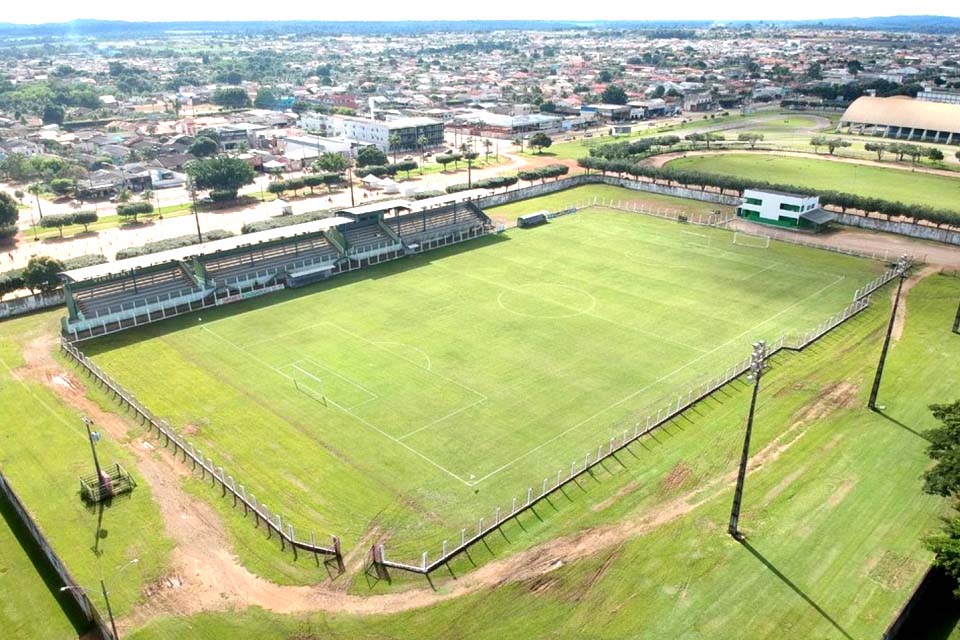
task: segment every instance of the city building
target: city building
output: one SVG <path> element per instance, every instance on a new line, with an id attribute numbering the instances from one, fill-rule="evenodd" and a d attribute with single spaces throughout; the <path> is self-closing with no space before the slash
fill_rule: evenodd
<path id="1" fill-rule="evenodd" d="M 837 130 L 892 138 L 953 144 L 960 143 L 960 104 L 916 100 L 905 96 L 898 96 L 886 98 L 864 96 L 857 99 L 848 107 L 842 116 Z"/>
<path id="2" fill-rule="evenodd" d="M 433 148 L 443 145 L 444 123 L 436 119 L 423 117 L 403 117 L 390 120 L 376 120 L 351 116 L 330 115 L 324 117 L 325 129 L 328 136 L 347 138 L 366 145 L 374 145 L 388 153 L 394 152 L 419 151 L 422 146 L 417 142 L 421 137 L 427 139 L 424 148 Z M 399 139 L 395 147 L 390 142 L 394 136 Z"/>

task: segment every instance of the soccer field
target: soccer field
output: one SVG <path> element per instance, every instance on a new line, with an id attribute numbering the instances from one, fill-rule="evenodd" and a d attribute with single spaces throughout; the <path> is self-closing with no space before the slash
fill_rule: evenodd
<path id="1" fill-rule="evenodd" d="M 169 321 L 85 344 L 88 354 L 157 413 L 166 418 L 279 513 L 304 530 L 337 533 L 349 547 L 371 532 L 389 532 L 393 549 L 418 550 L 424 540 L 451 533 L 496 504 L 504 504 L 591 451 L 694 383 L 747 356 L 752 341 L 807 330 L 850 303 L 854 291 L 884 268 L 880 263 L 779 243 L 763 248 L 733 244 L 733 232 L 684 225 L 595 207 L 532 230 L 518 230 L 342 276 L 323 285 Z"/>

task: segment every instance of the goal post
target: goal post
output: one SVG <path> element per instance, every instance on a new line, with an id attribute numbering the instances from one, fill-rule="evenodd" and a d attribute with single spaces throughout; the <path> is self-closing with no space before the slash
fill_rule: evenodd
<path id="1" fill-rule="evenodd" d="M 681 231 L 684 244 L 688 246 L 693 246 L 706 248 L 710 248 L 712 239 L 710 235 L 684 230 Z"/>
<path id="2" fill-rule="evenodd" d="M 769 248 L 771 239 L 770 236 L 759 234 L 750 234 L 742 232 L 735 232 L 733 237 L 732 244 L 745 247 L 765 249 Z"/>

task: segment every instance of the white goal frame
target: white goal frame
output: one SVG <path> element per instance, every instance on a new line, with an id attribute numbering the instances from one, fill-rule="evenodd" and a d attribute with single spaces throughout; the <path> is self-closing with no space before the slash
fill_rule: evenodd
<path id="1" fill-rule="evenodd" d="M 770 245 L 771 237 L 766 235 L 745 233 L 738 231 L 734 233 L 732 244 L 751 248 L 768 249 Z"/>

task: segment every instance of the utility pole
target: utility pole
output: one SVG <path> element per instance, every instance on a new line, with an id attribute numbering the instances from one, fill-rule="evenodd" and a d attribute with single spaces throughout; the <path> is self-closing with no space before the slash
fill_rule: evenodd
<path id="1" fill-rule="evenodd" d="M 192 208 L 195 220 L 199 244 L 203 242 L 199 221 L 199 215 L 195 182 L 191 177 L 188 181 L 188 191 L 191 198 Z"/>
<path id="2" fill-rule="evenodd" d="M 105 581 L 101 578 L 100 583 L 102 592 L 105 602 L 113 636 L 115 640 L 119 640 L 120 637 L 117 631 L 111 605 L 110 604 L 108 592 L 105 586 Z"/>
<path id="3" fill-rule="evenodd" d="M 753 344 L 753 351 L 750 362 L 750 374 L 747 379 L 754 382 L 745 434 L 734 497 L 728 529 L 728 533 L 737 540 L 743 538 L 738 527 L 745 479 L 749 457 L 749 452 L 756 405 L 761 378 L 766 367 L 767 346 L 764 340 Z"/>
<path id="4" fill-rule="evenodd" d="M 95 423 L 87 417 L 82 418 L 86 428 L 96 472 L 98 480 L 102 487 L 105 483 L 103 474 L 98 459 L 95 443 L 100 439 L 99 433 L 91 430 L 91 426 Z"/>
<path id="5" fill-rule="evenodd" d="M 902 291 L 903 284 L 910 266 L 910 263 L 906 256 L 901 256 L 897 263 L 896 267 L 899 277 L 897 290 L 894 302 L 892 306 L 890 318 L 884 340 L 882 349 L 868 403 L 868 408 L 872 410 L 879 410 L 876 404 L 881 382 L 886 359 Z"/>

